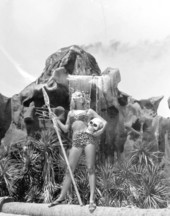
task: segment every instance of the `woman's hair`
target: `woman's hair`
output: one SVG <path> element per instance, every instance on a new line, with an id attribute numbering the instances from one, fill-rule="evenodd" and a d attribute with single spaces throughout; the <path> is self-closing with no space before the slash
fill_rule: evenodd
<path id="1" fill-rule="evenodd" d="M 83 105 L 84 109 L 89 109 L 90 107 L 90 101 L 87 96 L 88 95 L 83 92 L 79 91 L 74 91 L 76 92 L 72 93 L 71 97 L 70 106 L 70 110 L 77 109 L 75 99 L 77 96 L 77 94 L 81 93 L 84 99 Z"/>

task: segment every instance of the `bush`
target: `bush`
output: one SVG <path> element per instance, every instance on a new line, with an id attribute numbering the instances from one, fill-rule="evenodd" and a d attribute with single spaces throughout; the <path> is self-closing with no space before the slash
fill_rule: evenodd
<path id="1" fill-rule="evenodd" d="M 66 165 L 61 153 L 57 137 L 53 131 L 42 131 L 42 133 L 34 138 L 29 138 L 14 144 L 9 148 L 4 148 L 1 145 L 0 178 L 0 196 L 4 196 L 8 195 L 12 197 L 17 201 L 32 202 L 41 202 L 48 203 L 57 197 L 60 191 Z M 153 143 L 142 142 L 140 139 L 136 141 L 135 147 L 128 160 L 126 161 L 120 161 L 113 164 L 107 161 L 103 162 L 97 160 L 96 173 L 96 200 L 98 205 L 119 207 L 132 205 L 141 208 L 163 208 L 167 206 L 168 193 L 170 188 L 164 169 L 165 161 L 160 162 L 160 153 L 152 151 L 152 147 Z M 87 204 L 89 200 L 89 184 L 85 164 L 85 158 L 83 154 L 75 173 L 75 178 L 84 204 Z M 72 203 L 78 204 L 77 198 L 74 189 L 72 190 Z"/>

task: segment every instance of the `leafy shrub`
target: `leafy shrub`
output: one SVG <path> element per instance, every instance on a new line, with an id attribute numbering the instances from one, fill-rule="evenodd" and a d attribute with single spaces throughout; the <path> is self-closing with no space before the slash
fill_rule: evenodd
<path id="1" fill-rule="evenodd" d="M 14 144 L 9 148 L 3 148 L 1 145 L 0 176 L 0 196 L 4 196 L 8 195 L 12 197 L 17 201 L 34 202 L 43 202 L 48 203 L 55 199 L 60 192 L 66 166 L 59 145 L 57 137 L 53 131 L 42 131 L 39 135 L 34 138 L 28 138 Z M 153 143 L 142 142 L 142 139 L 137 140 L 134 148 L 128 160 L 124 161 L 119 161 L 113 164 L 108 161 L 103 162 L 99 161 L 96 162 L 96 201 L 98 205 L 119 207 L 132 205 L 141 208 L 163 208 L 167 206 L 167 200 L 169 193 L 170 186 L 164 170 L 165 161 L 160 162 L 160 152 L 153 152 Z M 83 155 L 75 172 L 75 177 L 82 200 L 85 205 L 89 202 L 89 186 L 88 175 L 86 170 L 85 159 L 84 155 Z M 73 204 L 78 204 L 77 198 L 73 187 L 71 200 Z"/>

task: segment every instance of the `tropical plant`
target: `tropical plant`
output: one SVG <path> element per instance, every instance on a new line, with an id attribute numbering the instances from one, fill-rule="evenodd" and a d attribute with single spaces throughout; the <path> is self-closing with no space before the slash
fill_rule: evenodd
<path id="1" fill-rule="evenodd" d="M 33 138 L 29 137 L 10 146 L 10 148 L 1 148 L 0 175 L 0 195 L 4 196 L 8 195 L 12 197 L 17 201 L 36 202 L 43 202 L 47 203 L 52 201 L 59 194 L 65 171 L 66 165 L 65 161 L 61 152 L 56 134 L 51 129 L 40 133 Z M 128 160 L 124 161 L 118 161 L 113 164 L 108 161 L 102 162 L 98 160 L 96 168 L 96 200 L 98 205 L 118 207 L 132 205 L 141 208 L 162 208 L 167 206 L 167 200 L 170 189 L 170 185 L 165 172 L 165 160 L 160 163 L 160 152 L 154 152 L 152 146 L 154 143 L 148 143 L 144 141 L 141 138 L 136 141 L 134 148 Z M 83 154 L 75 172 L 75 178 L 83 203 L 86 204 L 89 202 L 89 186 L 88 175 L 86 169 L 85 157 Z M 68 196 L 72 203 L 79 204 L 73 187 L 72 192 L 72 197 Z"/>
<path id="2" fill-rule="evenodd" d="M 3 159 L 1 159 L 0 166 L 0 186 L 4 189 L 0 191 L 2 195 L 9 195 L 15 198 L 15 200 L 21 201 L 34 202 L 51 202 L 53 198 L 56 194 L 60 187 L 61 179 L 58 172 L 60 168 L 58 164 L 59 152 L 58 140 L 53 130 L 49 130 L 47 131 L 42 131 L 40 135 L 35 138 L 29 137 L 25 140 L 20 141 L 11 145 L 10 149 Z M 40 139 L 35 139 L 38 137 Z"/>
<path id="3" fill-rule="evenodd" d="M 153 149 L 153 145 L 155 145 L 155 143 L 151 142 L 146 143 L 146 141 L 142 143 L 140 139 L 136 144 L 131 154 L 130 161 L 132 165 L 132 169 L 131 170 L 134 175 L 133 174 L 134 177 L 131 182 L 135 190 L 136 196 L 133 197 L 133 202 L 137 207 L 144 208 L 159 208 L 166 207 L 167 203 L 167 198 L 169 189 L 168 188 L 167 180 L 164 169 L 164 162 L 160 163 L 160 153 L 158 152 L 154 152 Z"/>

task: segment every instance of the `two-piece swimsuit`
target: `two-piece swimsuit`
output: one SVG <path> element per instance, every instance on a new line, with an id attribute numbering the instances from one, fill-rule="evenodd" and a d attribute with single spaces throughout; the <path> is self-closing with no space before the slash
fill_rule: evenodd
<path id="1" fill-rule="evenodd" d="M 92 144 L 96 145 L 97 143 L 97 138 L 93 136 L 94 135 L 88 133 L 85 131 L 77 131 L 79 132 L 75 132 L 73 136 L 72 142 L 72 146 L 79 148 L 85 148 L 88 144 Z M 87 113 L 86 111 L 84 112 L 79 114 L 75 114 L 72 116 L 70 116 L 70 125 L 72 126 L 74 122 L 78 121 L 82 121 L 86 126 L 88 123 L 89 118 Z"/>

